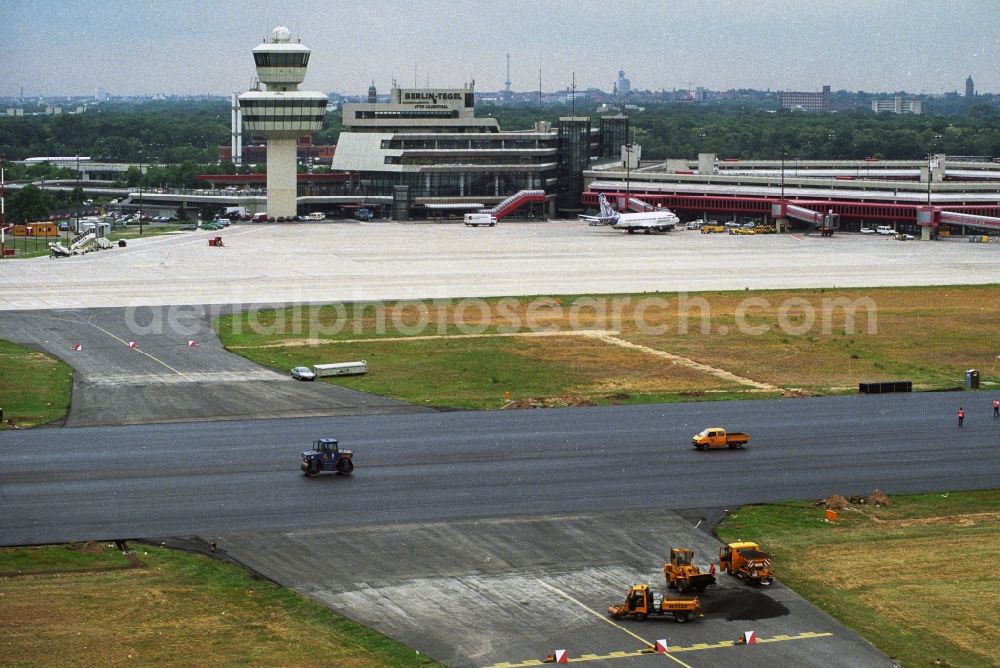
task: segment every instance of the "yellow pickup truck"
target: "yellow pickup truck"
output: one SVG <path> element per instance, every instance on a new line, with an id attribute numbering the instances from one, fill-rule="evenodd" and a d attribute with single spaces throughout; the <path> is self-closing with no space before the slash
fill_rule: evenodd
<path id="1" fill-rule="evenodd" d="M 708 427 L 692 437 L 692 443 L 695 448 L 701 450 L 723 448 L 742 449 L 749 441 L 749 434 L 738 432 L 727 432 L 723 427 Z"/>

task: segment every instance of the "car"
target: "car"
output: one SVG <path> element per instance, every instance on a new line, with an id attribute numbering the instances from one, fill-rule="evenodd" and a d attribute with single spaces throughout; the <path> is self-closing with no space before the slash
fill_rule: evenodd
<path id="1" fill-rule="evenodd" d="M 881 225 L 876 228 L 876 232 L 880 235 L 890 236 L 896 234 L 896 232 L 892 226 Z"/>
<path id="2" fill-rule="evenodd" d="M 307 367 L 302 366 L 291 369 L 291 374 L 292 378 L 305 381 L 310 381 L 315 380 L 315 373 Z"/>
<path id="3" fill-rule="evenodd" d="M 68 222 L 64 221 L 58 223 L 58 230 L 64 232 L 69 231 L 70 227 Z"/>
<path id="4" fill-rule="evenodd" d="M 876 230 L 872 228 L 866 227 L 862 227 L 860 231 L 861 234 L 876 234 Z"/>

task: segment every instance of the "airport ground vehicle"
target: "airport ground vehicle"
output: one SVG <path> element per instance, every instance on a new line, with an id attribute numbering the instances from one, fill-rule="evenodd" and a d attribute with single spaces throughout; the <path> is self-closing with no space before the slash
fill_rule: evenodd
<path id="1" fill-rule="evenodd" d="M 313 212 L 308 215 L 306 219 L 316 221 L 325 220 L 327 215 L 323 212 Z"/>
<path id="2" fill-rule="evenodd" d="M 374 214 L 371 209 L 366 208 L 362 207 L 363 208 L 358 208 L 355 212 L 354 217 L 356 220 L 366 222 L 374 220 Z"/>
<path id="3" fill-rule="evenodd" d="M 892 226 L 881 225 L 876 227 L 877 234 L 890 236 L 891 235 L 895 235 L 895 231 Z"/>
<path id="4" fill-rule="evenodd" d="M 697 449 L 701 450 L 723 448 L 742 449 L 749 441 L 749 434 L 738 432 L 727 432 L 723 427 L 708 427 L 692 437 L 692 445 Z"/>
<path id="5" fill-rule="evenodd" d="M 339 449 L 338 440 L 330 438 L 322 438 L 314 441 L 312 451 L 302 451 L 301 469 L 308 477 L 313 477 L 324 471 L 335 472 L 340 475 L 350 475 L 354 468 L 352 451 Z"/>
<path id="6" fill-rule="evenodd" d="M 300 366 L 291 369 L 291 377 L 298 380 L 309 381 L 315 380 L 316 375 L 309 367 Z"/>
<path id="7" fill-rule="evenodd" d="M 707 224 L 706 225 L 702 225 L 700 229 L 702 234 L 719 233 L 723 233 L 727 231 L 727 229 L 725 226 L 716 224 L 715 225 Z"/>
<path id="8" fill-rule="evenodd" d="M 746 541 L 741 541 L 728 544 L 720 548 L 719 563 L 720 569 L 738 577 L 745 583 L 754 583 L 764 586 L 770 585 L 773 580 L 770 557 L 760 549 L 758 544 Z"/>
<path id="9" fill-rule="evenodd" d="M 698 566 L 693 564 L 693 550 L 686 548 L 671 548 L 669 562 L 665 563 L 663 568 L 668 587 L 674 588 L 680 593 L 695 590 L 701 592 L 711 585 L 715 585 L 716 577 L 710 573 L 702 573 Z"/>
<path id="10" fill-rule="evenodd" d="M 876 230 L 872 228 L 868 227 L 863 227 L 859 230 L 861 234 L 876 234 Z"/>
<path id="11" fill-rule="evenodd" d="M 486 225 L 491 227 L 497 225 L 497 218 L 487 213 L 466 213 L 464 216 L 464 224 L 467 226 L 471 226 L 476 227 L 480 225 Z"/>
<path id="12" fill-rule="evenodd" d="M 651 592 L 647 584 L 636 584 L 631 586 L 624 602 L 616 605 L 609 606 L 608 615 L 615 619 L 631 616 L 637 621 L 644 621 L 647 617 L 658 616 L 671 617 L 679 623 L 684 623 L 690 619 L 704 616 L 698 597 L 664 597 L 662 594 Z"/>

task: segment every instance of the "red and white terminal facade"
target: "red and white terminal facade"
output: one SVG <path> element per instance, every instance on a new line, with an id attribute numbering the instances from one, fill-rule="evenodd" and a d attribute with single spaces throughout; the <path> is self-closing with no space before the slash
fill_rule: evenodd
<path id="1" fill-rule="evenodd" d="M 921 161 L 884 161 L 871 158 L 853 161 L 809 160 L 757 160 L 717 159 L 714 154 L 700 154 L 698 161 L 670 160 L 659 162 L 644 162 L 637 168 L 628 170 L 615 163 L 584 172 L 583 206 L 596 207 L 598 195 L 603 192 L 610 201 L 624 203 L 635 198 L 652 205 L 668 208 L 684 218 L 720 218 L 790 219 L 811 225 L 818 214 L 837 214 L 843 229 L 859 229 L 867 223 L 892 224 L 900 231 L 919 232 L 924 239 L 933 239 L 943 225 L 961 234 L 1000 230 L 1000 162 L 989 158 L 959 158 L 937 154 Z"/>

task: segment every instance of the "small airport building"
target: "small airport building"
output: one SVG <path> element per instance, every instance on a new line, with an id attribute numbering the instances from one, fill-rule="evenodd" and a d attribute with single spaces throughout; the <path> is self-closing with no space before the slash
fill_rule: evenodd
<path id="1" fill-rule="evenodd" d="M 590 117 L 561 117 L 555 125 L 540 120 L 528 131 L 503 131 L 494 117 L 475 117 L 474 84 L 454 89 L 392 88 L 388 103 L 359 103 L 343 105 L 343 123 L 346 131 L 341 132 L 331 167 L 351 174 L 347 192 L 391 201 L 391 217 L 396 220 L 457 217 L 492 206 L 522 191 L 544 191 L 544 202 L 527 203 L 510 215 L 520 218 L 570 216 L 582 211 L 583 171 L 600 160 L 617 160 L 621 145 L 628 142 L 628 117 L 621 115 L 600 117 L 596 128 Z"/>

